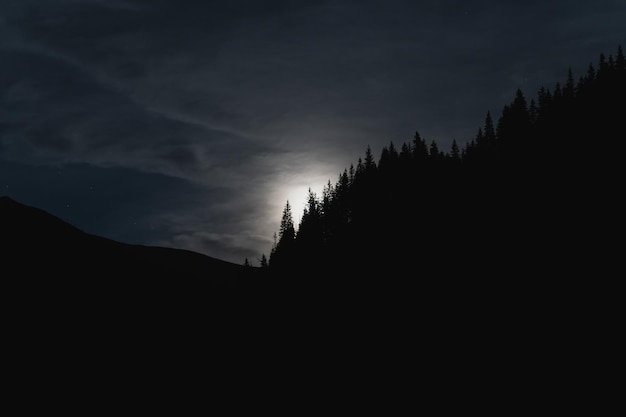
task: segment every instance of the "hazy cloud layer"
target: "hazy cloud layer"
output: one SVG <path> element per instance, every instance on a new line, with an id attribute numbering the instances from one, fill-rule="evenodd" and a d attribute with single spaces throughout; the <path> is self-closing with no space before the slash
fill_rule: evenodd
<path id="1" fill-rule="evenodd" d="M 472 137 L 488 110 L 497 115 L 519 86 L 529 95 L 564 78 L 570 65 L 578 75 L 602 52 L 611 53 L 625 40 L 626 3 L 619 1 L 371 1 L 287 1 L 55 0 L 0 0 L 0 130 L 1 192 L 54 210 L 62 196 L 84 203 L 81 213 L 65 211 L 70 221 L 80 222 L 86 230 L 125 240 L 181 246 L 236 262 L 269 253 L 284 202 L 311 186 L 319 189 L 362 155 L 369 144 L 377 154 L 384 144 L 409 141 L 416 130 L 447 149 L 454 138 L 461 144 Z M 93 199 L 72 177 L 112 182 L 118 191 Z M 36 184 L 56 169 L 69 177 L 52 183 L 45 194 Z M 121 227 L 131 211 L 138 221 L 133 227 Z M 142 183 L 142 192 L 130 192 L 136 182 Z"/>

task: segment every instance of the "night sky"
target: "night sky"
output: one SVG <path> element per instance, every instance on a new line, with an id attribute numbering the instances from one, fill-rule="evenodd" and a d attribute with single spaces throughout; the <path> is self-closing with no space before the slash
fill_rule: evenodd
<path id="1" fill-rule="evenodd" d="M 189 249 L 236 263 L 249 259 L 255 265 L 263 253 L 269 256 L 286 201 L 290 200 L 297 224 L 309 187 L 319 194 L 328 181 L 335 183 L 340 173 L 363 156 L 368 144 L 377 158 L 383 145 L 409 143 L 416 131 L 446 152 L 454 138 L 462 146 L 482 126 L 487 111 L 498 117 L 503 106 L 511 102 L 518 86 L 532 99 L 541 85 L 550 88 L 566 78 L 570 66 L 576 79 L 602 54 L 614 54 L 619 44 L 626 48 L 626 1 L 389 0 L 246 1 L 164 0 L 0 0 L 0 194 L 42 208 L 87 232 L 125 242 Z"/>

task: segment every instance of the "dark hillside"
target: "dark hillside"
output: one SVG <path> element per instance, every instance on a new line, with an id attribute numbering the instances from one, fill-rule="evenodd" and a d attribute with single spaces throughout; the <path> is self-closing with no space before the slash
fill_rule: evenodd
<path id="1" fill-rule="evenodd" d="M 2 274 L 3 284 L 23 289 L 27 288 L 44 296 L 79 299 L 89 303 L 108 299 L 140 304 L 151 299 L 161 299 L 167 303 L 196 303 L 202 296 L 204 301 L 210 302 L 212 297 L 218 300 L 228 291 L 236 289 L 243 291 L 257 278 L 258 268 L 249 268 L 190 251 L 170 248 L 126 244 L 83 232 L 62 220 L 40 209 L 22 204 L 8 197 L 0 197 L 0 230 Z"/>

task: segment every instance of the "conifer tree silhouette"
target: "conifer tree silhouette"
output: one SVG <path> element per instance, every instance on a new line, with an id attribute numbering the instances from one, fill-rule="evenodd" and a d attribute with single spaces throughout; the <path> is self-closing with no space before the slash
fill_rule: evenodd
<path id="1" fill-rule="evenodd" d="M 283 211 L 279 232 L 279 246 L 283 242 L 288 242 L 292 241 L 295 237 L 295 229 L 291 207 L 289 201 L 287 201 Z"/>
<path id="2" fill-rule="evenodd" d="M 416 130 L 413 140 L 413 146 L 414 158 L 418 161 L 422 161 L 426 160 L 429 154 L 427 146 L 425 141 Z"/>
<path id="3" fill-rule="evenodd" d="M 272 266 L 285 269 L 286 268 L 290 268 L 296 262 L 294 250 L 296 233 L 290 202 L 287 201 L 283 210 L 278 236 L 278 239 L 272 252 L 269 261 Z"/>
<path id="4" fill-rule="evenodd" d="M 457 143 L 456 139 L 454 139 L 451 146 L 451 151 L 450 156 L 453 161 L 460 161 L 461 157 L 461 154 L 460 149 Z"/>
<path id="5" fill-rule="evenodd" d="M 261 269 L 262 268 L 267 268 L 268 266 L 268 261 L 266 255 L 263 253 L 260 260 L 259 260 Z"/>
<path id="6" fill-rule="evenodd" d="M 550 87 L 540 87 L 535 97 L 528 99 L 521 89 L 517 89 L 511 102 L 504 105 L 496 123 L 493 114 L 488 111 L 474 138 L 466 138 L 463 147 L 455 140 L 447 153 L 433 140 L 428 144 L 417 130 L 411 141 L 398 146 L 392 141 L 381 149 L 378 164 L 369 144 L 356 164 L 340 173 L 335 183 L 328 181 L 320 199 L 309 191 L 308 202 L 296 235 L 289 205 L 284 209 L 279 236 L 270 257 L 269 267 L 289 264 L 287 258 L 301 265 L 315 259 L 316 271 L 333 271 L 344 283 L 356 278 L 364 286 L 375 275 L 378 283 L 386 281 L 427 287 L 440 279 L 464 288 L 470 281 L 481 289 L 504 285 L 496 280 L 536 276 L 538 269 L 554 272 L 567 266 L 558 262 L 557 248 L 566 248 L 577 254 L 572 242 L 586 246 L 573 232 L 588 233 L 588 215 L 577 210 L 584 198 L 605 201 L 604 191 L 620 177 L 614 170 L 621 163 L 606 163 L 612 156 L 599 149 L 610 149 L 621 137 L 626 93 L 626 62 L 620 45 L 616 56 L 600 54 L 597 66 L 590 63 L 586 72 L 576 84 L 572 70 L 567 68 L 565 80 Z M 574 228 L 563 213 L 577 213 L 583 226 Z M 471 273 L 478 274 L 478 281 L 467 280 Z"/>
<path id="7" fill-rule="evenodd" d="M 322 205 L 315 193 L 309 188 L 307 201 L 296 236 L 297 249 L 299 261 L 311 264 L 310 259 L 319 259 L 323 251 L 324 241 L 324 233 L 322 213 Z"/>

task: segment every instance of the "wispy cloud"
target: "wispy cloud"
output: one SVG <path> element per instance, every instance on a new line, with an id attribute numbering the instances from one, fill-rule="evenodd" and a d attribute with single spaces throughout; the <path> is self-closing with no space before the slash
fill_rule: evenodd
<path id="1" fill-rule="evenodd" d="M 584 68 L 599 51 L 612 49 L 626 38 L 626 5 L 618 0 L 592 3 L 579 1 L 391 1 L 357 0 L 284 2 L 280 1 L 63 0 L 3 0 L 0 21 L 0 158 L 42 170 L 52 166 L 81 166 L 82 173 L 122 170 L 152 191 L 164 185 L 163 204 L 142 195 L 131 206 L 144 202 L 156 208 L 145 212 L 144 238 L 194 248 L 232 260 L 268 250 L 286 198 L 318 181 L 318 189 L 362 155 L 368 144 L 374 151 L 391 142 L 409 141 L 416 130 L 446 148 L 455 138 L 460 144 L 473 136 L 488 109 L 495 115 L 519 86 L 534 94 L 536 87 L 561 79 L 570 64 Z M 22 174 L 4 177 L 26 189 L 27 180 Z M 170 178 L 178 182 L 176 188 L 167 184 Z"/>

